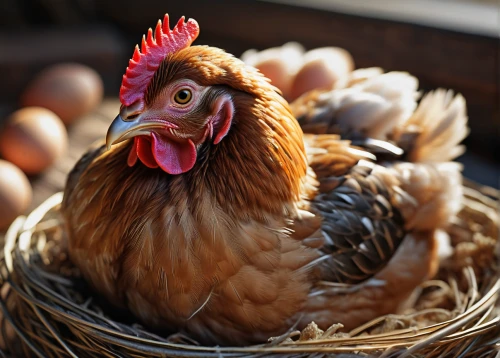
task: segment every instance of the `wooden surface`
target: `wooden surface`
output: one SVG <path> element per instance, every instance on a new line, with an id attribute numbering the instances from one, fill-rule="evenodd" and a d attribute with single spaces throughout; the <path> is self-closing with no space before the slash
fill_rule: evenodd
<path id="1" fill-rule="evenodd" d="M 303 0 L 265 0 L 265 1 L 298 6 L 306 6 L 317 9 L 380 19 L 398 21 L 473 34 L 497 37 L 499 33 L 499 0 L 376 0 L 307 0 L 307 6 Z"/>

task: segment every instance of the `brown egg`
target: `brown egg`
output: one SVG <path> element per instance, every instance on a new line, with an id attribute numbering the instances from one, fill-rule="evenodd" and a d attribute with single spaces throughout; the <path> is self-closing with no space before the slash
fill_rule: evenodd
<path id="1" fill-rule="evenodd" d="M 79 117 L 90 112 L 102 102 L 103 92 L 103 84 L 101 79 L 97 72 L 89 67 L 83 65 L 71 63 L 55 65 L 46 69 L 39 73 L 29 85 L 22 96 L 21 101 L 22 106 L 39 106 L 49 109 L 55 113 L 67 124 Z"/>
<path id="2" fill-rule="evenodd" d="M 345 78 L 354 68 L 354 62 L 351 55 L 344 49 L 333 47 L 327 47 L 311 50 L 304 55 L 304 63 L 301 69 L 298 71 L 291 87 L 291 92 L 290 96 L 292 100 L 297 98 L 304 93 L 314 89 L 325 88 L 332 88 L 336 82 Z"/>
<path id="3" fill-rule="evenodd" d="M 288 74 L 287 68 L 285 63 L 279 57 L 275 58 L 266 59 L 258 63 L 255 67 L 261 71 L 264 75 L 270 79 L 272 84 L 280 89 L 284 95 L 288 95 L 291 83 L 291 78 Z"/>
<path id="4" fill-rule="evenodd" d="M 291 42 L 279 47 L 270 48 L 259 52 L 255 50 L 247 50 L 242 56 L 242 60 L 246 63 L 259 69 L 264 75 L 270 79 L 272 84 L 281 90 L 285 98 L 289 97 L 293 79 L 302 64 L 303 48 L 299 43 Z"/>
<path id="5" fill-rule="evenodd" d="M 32 197 L 32 191 L 31 186 L 25 174 L 17 167 L 15 165 L 4 160 L 0 160 L 0 229 L 5 229 L 18 216 L 22 214 L 27 210 L 31 203 Z"/>
<path id="6" fill-rule="evenodd" d="M 63 154 L 67 147 L 67 133 L 63 123 L 55 114 L 47 109 L 39 107 L 28 107 L 19 110 L 10 115 L 6 122 L 5 126 L 0 134 L 0 154 L 7 160 L 11 162 L 28 174 L 35 174 L 41 172 L 52 164 Z"/>

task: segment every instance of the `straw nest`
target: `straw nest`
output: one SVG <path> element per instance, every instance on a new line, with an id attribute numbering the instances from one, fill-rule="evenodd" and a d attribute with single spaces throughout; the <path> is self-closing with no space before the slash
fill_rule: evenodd
<path id="1" fill-rule="evenodd" d="M 3 283 L 0 304 L 3 314 L 1 329 L 3 338 L 1 342 L 13 356 L 80 357 L 103 356 L 109 357 L 218 356 L 231 357 L 273 355 L 306 356 L 320 356 L 337 353 L 342 357 L 364 356 L 483 357 L 496 357 L 500 346 L 500 320 L 498 302 L 500 278 L 497 268 L 497 240 L 499 232 L 498 199 L 494 190 L 467 183 L 464 207 L 456 221 L 447 230 L 453 249 L 452 256 L 442 262 L 438 276 L 422 285 L 414 294 L 412 308 L 401 314 L 381 317 L 347 333 L 337 332 L 342 325 L 334 324 L 325 333 L 312 323 L 301 332 L 292 330 L 262 345 L 245 347 L 203 347 L 178 334 L 165 338 L 149 332 L 138 325 L 113 316 L 110 310 L 92 295 L 65 256 L 58 209 L 63 194 L 55 194 L 27 217 L 20 217 L 12 225 L 7 233 L 4 254 L 0 262 Z"/>

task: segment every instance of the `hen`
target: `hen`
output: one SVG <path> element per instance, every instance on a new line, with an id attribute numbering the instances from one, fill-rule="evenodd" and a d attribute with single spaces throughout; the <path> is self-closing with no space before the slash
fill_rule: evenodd
<path id="1" fill-rule="evenodd" d="M 299 328 L 313 320 L 322 328 L 339 321 L 349 329 L 385 313 L 395 312 L 406 300 L 417 285 L 433 275 L 438 265 L 435 235 L 460 209 L 460 167 L 452 163 L 441 163 L 455 157 L 466 126 L 463 99 L 439 91 L 423 100 L 415 113 L 416 89 L 398 88 L 390 79 L 391 74 L 354 75 L 342 90 L 308 94 L 292 105 L 305 130 L 322 134 L 304 134 L 286 101 L 262 74 L 220 49 L 204 46 L 190 46 L 200 31 L 195 21 L 181 19 L 171 31 L 167 15 L 135 51 L 124 76 L 120 94 L 122 108 L 107 132 L 107 145 L 90 151 L 79 161 L 68 177 L 62 208 L 67 231 L 70 258 L 93 287 L 115 305 L 128 308 L 148 326 L 182 330 L 205 344 L 243 344 L 261 341 L 284 332 L 298 321 Z M 375 155 L 340 139 L 334 132 L 348 135 L 357 132 L 353 139 L 386 160 L 377 164 Z"/>

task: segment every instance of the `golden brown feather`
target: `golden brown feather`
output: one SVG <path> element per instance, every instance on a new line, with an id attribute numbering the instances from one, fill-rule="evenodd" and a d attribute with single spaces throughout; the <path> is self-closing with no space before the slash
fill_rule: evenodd
<path id="1" fill-rule="evenodd" d="M 222 344 L 242 344 L 261 341 L 285 331 L 304 313 L 303 324 L 309 319 L 317 320 L 323 328 L 334 322 L 362 322 L 380 314 L 394 311 L 420 282 L 432 274 L 433 250 L 433 227 L 426 227 L 427 233 L 411 232 L 420 218 L 435 212 L 428 208 L 419 215 L 420 206 L 444 201 L 420 194 L 433 184 L 439 193 L 449 182 L 427 183 L 417 169 L 391 164 L 385 167 L 375 163 L 375 156 L 334 135 L 304 135 L 286 102 L 261 74 L 221 50 L 200 46 L 187 48 L 168 56 L 157 71 L 146 93 L 146 106 L 159 110 L 164 87 L 177 80 L 187 78 L 202 86 L 210 86 L 211 95 L 223 94 L 231 97 L 234 113 L 230 130 L 220 143 L 204 142 L 197 147 L 197 159 L 192 169 L 180 175 L 171 175 L 159 168 L 151 169 L 140 163 L 130 166 L 126 163 L 133 143 L 127 140 L 106 151 L 102 147 L 82 158 L 68 178 L 62 209 L 69 239 L 70 257 L 93 287 L 115 304 L 127 307 L 147 325 L 184 330 L 203 343 Z M 373 78 L 370 85 L 359 79 L 360 92 L 366 91 L 399 109 L 380 112 L 372 124 L 380 129 L 373 131 L 367 127 L 365 133 L 386 134 L 398 126 L 410 110 L 402 105 L 414 97 L 414 90 L 379 91 L 382 81 Z M 209 99 L 182 122 L 182 131 L 197 130 L 209 112 Z M 340 294 L 330 290 L 325 283 L 360 283 L 347 293 Z M 351 117 L 365 103 L 348 94 Z M 436 225 L 447 219 L 454 211 L 445 211 Z M 389 113 L 394 113 L 395 121 L 383 119 Z M 436 172 L 430 169 L 421 169 L 432 177 Z M 313 119 L 311 123 L 323 126 L 323 121 Z M 390 304 L 385 303 L 392 294 L 396 299 Z M 418 258 L 406 259 L 418 251 Z"/>

